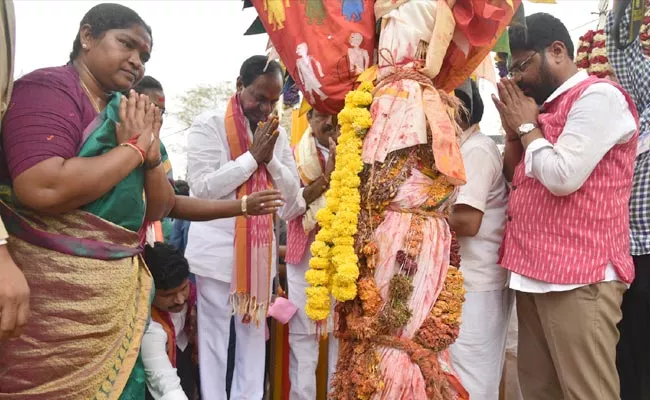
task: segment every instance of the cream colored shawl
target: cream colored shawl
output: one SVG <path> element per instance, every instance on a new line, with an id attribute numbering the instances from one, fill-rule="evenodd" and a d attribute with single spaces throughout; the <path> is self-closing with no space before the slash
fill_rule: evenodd
<path id="1" fill-rule="evenodd" d="M 294 154 L 296 161 L 300 178 L 303 185 L 307 186 L 323 175 L 323 170 L 319 160 L 319 156 L 315 138 L 313 137 L 311 127 L 308 126 L 294 150 Z M 321 208 L 325 207 L 325 197 L 322 195 L 309 205 L 307 210 L 303 217 L 302 223 L 305 233 L 311 232 L 317 226 L 316 214 Z"/>

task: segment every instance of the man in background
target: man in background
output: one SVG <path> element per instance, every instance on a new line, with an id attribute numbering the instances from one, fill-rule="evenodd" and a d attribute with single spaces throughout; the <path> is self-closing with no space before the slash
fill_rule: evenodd
<path id="1" fill-rule="evenodd" d="M 146 374 L 146 382 L 148 390 L 147 399 L 160 400 L 194 400 L 197 389 L 196 320 L 196 289 L 189 279 L 189 265 L 181 253 L 171 245 L 158 242 L 153 246 L 146 246 L 144 253 L 144 258 L 154 280 L 156 291 L 151 310 L 151 320 L 143 338 L 141 351 Z"/>
<path id="2" fill-rule="evenodd" d="M 288 221 L 287 230 L 287 253 L 285 258 L 287 266 L 288 299 L 298 307 L 298 311 L 289 322 L 289 335 L 290 357 L 289 370 L 291 387 L 289 400 L 312 400 L 316 398 L 316 372 L 319 356 L 319 337 L 315 322 L 309 319 L 305 311 L 306 303 L 306 289 L 310 286 L 305 279 L 305 274 L 309 269 L 309 261 L 312 256 L 310 249 L 318 229 L 316 213 L 325 206 L 324 192 L 328 189 L 330 178 L 335 166 L 336 141 L 338 136 L 337 122 L 335 116 L 312 109 L 307 114 L 309 125 L 294 149 L 294 156 L 296 160 L 302 188 L 293 199 L 289 199 L 279 213 L 281 218 Z M 338 353 L 338 340 L 330 334 L 328 340 L 328 385 L 335 370 Z M 331 334 L 334 324 L 332 311 L 324 329 Z"/>
<path id="3" fill-rule="evenodd" d="M 481 132 L 479 124 L 483 116 L 484 106 L 475 81 L 469 80 L 454 92 L 468 112 L 461 115 L 459 124 L 463 131 L 460 142 L 468 182 L 460 187 L 454 209 L 449 218 L 449 225 L 456 233 L 460 247 L 460 256 L 466 293 L 462 313 L 463 317 L 458 338 L 450 348 L 452 363 L 470 397 L 474 399 L 497 400 L 499 395 L 499 386 L 505 353 L 506 336 L 514 298 L 514 294 L 507 286 L 507 271 L 498 264 L 499 248 L 503 239 L 506 220 L 507 196 L 506 182 L 503 176 L 503 162 L 497 145 L 490 137 Z"/>

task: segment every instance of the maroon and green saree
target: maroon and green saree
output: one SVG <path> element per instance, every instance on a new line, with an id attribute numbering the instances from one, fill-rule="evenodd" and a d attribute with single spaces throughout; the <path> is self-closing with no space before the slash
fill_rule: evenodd
<path id="1" fill-rule="evenodd" d="M 101 198 L 79 210 L 53 216 L 47 216 L 22 208 L 17 202 L 9 184 L 0 186 L 0 212 L 10 234 L 9 250 L 16 263 L 23 271 L 31 289 L 31 316 L 23 336 L 0 345 L 0 398 L 39 400 L 116 399 L 144 399 L 144 373 L 139 355 L 140 344 L 149 316 L 152 279 L 140 255 L 144 241 L 144 171 L 139 167 Z M 98 156 L 117 146 L 115 135 L 119 97 L 116 93 L 102 113 L 94 118 L 82 133 L 76 155 L 83 157 Z M 12 170 L 12 149 L 6 146 L 16 144 L 11 108 L 3 130 L 4 156 Z"/>

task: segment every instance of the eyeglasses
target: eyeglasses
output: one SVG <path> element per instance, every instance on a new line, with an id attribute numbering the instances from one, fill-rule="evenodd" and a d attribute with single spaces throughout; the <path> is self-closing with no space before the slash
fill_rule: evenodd
<path id="1" fill-rule="evenodd" d="M 521 62 L 516 65 L 512 66 L 511 67 L 508 71 L 508 78 L 512 78 L 516 75 L 524 72 L 527 68 L 529 64 L 532 60 L 534 56 L 539 52 L 536 51 L 532 53 L 526 58 Z"/>

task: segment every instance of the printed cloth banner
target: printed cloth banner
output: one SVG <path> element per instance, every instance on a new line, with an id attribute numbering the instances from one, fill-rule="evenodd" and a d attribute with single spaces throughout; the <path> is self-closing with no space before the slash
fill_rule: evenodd
<path id="1" fill-rule="evenodd" d="M 331 114 L 338 113 L 343 107 L 345 94 L 353 88 L 357 76 L 370 65 L 374 64 L 375 31 L 374 2 L 370 0 L 251 0 L 275 48 L 288 71 L 314 109 Z"/>

